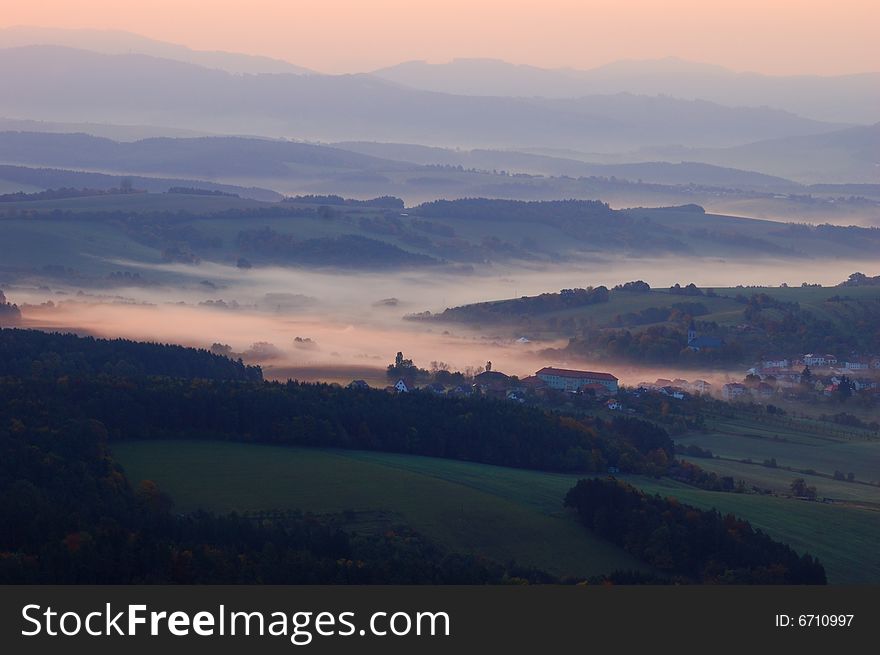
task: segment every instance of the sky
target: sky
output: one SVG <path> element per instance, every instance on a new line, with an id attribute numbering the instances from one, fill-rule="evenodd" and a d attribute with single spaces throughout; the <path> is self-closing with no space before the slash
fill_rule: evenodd
<path id="1" fill-rule="evenodd" d="M 841 74 L 880 70 L 880 2 L 876 0 L 281 0 L 32 0 L 0 0 L 0 28 L 18 25 L 70 28 L 121 29 L 199 49 L 224 50 L 271 56 L 327 73 L 361 72 L 416 59 L 440 63 L 458 57 L 486 57 L 545 67 L 589 68 L 620 59 L 650 59 L 671 56 L 767 74 Z"/>

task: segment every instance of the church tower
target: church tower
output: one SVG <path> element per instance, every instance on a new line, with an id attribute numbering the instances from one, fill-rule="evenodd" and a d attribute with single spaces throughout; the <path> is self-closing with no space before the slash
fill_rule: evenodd
<path id="1" fill-rule="evenodd" d="M 697 333 L 695 324 L 693 320 L 689 324 L 688 330 L 687 339 L 688 344 L 692 343 L 697 337 Z"/>

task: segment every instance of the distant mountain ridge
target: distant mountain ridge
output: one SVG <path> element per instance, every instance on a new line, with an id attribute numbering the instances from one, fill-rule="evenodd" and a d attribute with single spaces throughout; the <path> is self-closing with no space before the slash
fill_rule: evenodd
<path id="1" fill-rule="evenodd" d="M 245 133 L 325 141 L 376 140 L 480 148 L 573 147 L 602 152 L 675 144 L 693 147 L 733 146 L 773 137 L 824 133 L 841 127 L 766 108 L 730 108 L 708 102 L 624 94 L 573 99 L 532 99 L 460 96 L 410 89 L 366 75 L 342 76 L 278 74 L 238 75 L 172 60 L 140 55 L 108 55 L 54 46 L 30 46 L 0 50 L 0 115 L 61 122 L 103 122 L 155 125 L 222 133 Z"/>
<path id="2" fill-rule="evenodd" d="M 182 45 L 158 40 L 122 30 L 70 29 L 23 26 L 15 26 L 0 29 L 0 48 L 8 48 L 39 45 L 54 45 L 86 50 L 104 54 L 140 54 L 175 60 L 234 73 L 251 74 L 272 73 L 313 74 L 311 70 L 283 60 L 262 56 L 220 51 L 209 51 L 195 50 Z"/>
<path id="3" fill-rule="evenodd" d="M 477 96 L 568 98 L 625 93 L 654 96 L 663 95 L 685 100 L 705 100 L 732 107 L 772 107 L 821 121 L 869 125 L 880 120 L 880 71 L 843 75 L 767 75 L 751 72 L 736 72 L 718 65 L 688 61 L 673 56 L 654 60 L 620 60 L 590 69 L 562 68 L 550 69 L 487 58 L 457 58 L 445 63 L 431 64 L 424 61 L 408 61 L 365 73 L 374 78 L 415 89 L 460 95 Z M 236 74 L 321 74 L 279 58 L 220 51 L 203 51 L 121 30 L 69 29 L 28 26 L 14 26 L 0 29 L 0 48 L 31 46 L 61 46 L 112 55 L 138 54 L 178 61 Z"/>
<path id="4" fill-rule="evenodd" d="M 880 121 L 880 72 L 832 76 L 772 76 L 755 73 L 738 73 L 720 66 L 690 62 L 670 57 L 665 59 L 641 61 L 620 61 L 588 70 L 564 69 L 546 69 L 489 59 L 457 59 L 444 64 L 432 64 L 422 61 L 407 62 L 374 71 L 374 76 L 414 88 L 447 93 L 482 96 L 493 96 L 566 98 L 623 93 L 642 95 L 664 95 L 687 100 L 705 100 L 729 106 L 768 106 L 824 121 L 868 124 Z"/>

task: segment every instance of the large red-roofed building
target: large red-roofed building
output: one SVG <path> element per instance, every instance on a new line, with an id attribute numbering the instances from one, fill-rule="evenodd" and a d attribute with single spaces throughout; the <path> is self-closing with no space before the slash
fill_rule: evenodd
<path id="1" fill-rule="evenodd" d="M 535 376 L 547 384 L 550 388 L 566 391 L 575 392 L 588 385 L 600 384 L 606 388 L 608 392 L 615 394 L 618 390 L 618 378 L 610 373 L 565 369 L 550 367 L 545 367 L 536 372 Z"/>

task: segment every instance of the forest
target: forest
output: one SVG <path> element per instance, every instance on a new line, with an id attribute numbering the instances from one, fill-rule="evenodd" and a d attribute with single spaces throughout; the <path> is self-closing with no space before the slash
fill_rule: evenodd
<path id="1" fill-rule="evenodd" d="M 809 554 L 799 555 L 787 545 L 775 541 L 744 520 L 712 510 L 702 510 L 671 499 L 648 495 L 625 483 L 612 479 L 582 479 L 566 494 L 565 505 L 574 509 L 586 527 L 607 538 L 679 582 L 713 584 L 827 584 L 823 566 Z"/>
<path id="2" fill-rule="evenodd" d="M 259 366 L 250 366 L 201 349 L 189 348 L 177 345 L 137 342 L 124 339 L 103 339 L 58 333 L 51 333 L 34 330 L 4 329 L 0 331 L 0 378 L 18 378 L 54 380 L 64 377 L 86 377 L 107 376 L 111 378 L 138 378 L 154 376 L 181 378 L 218 380 L 262 381 L 262 372 Z"/>

